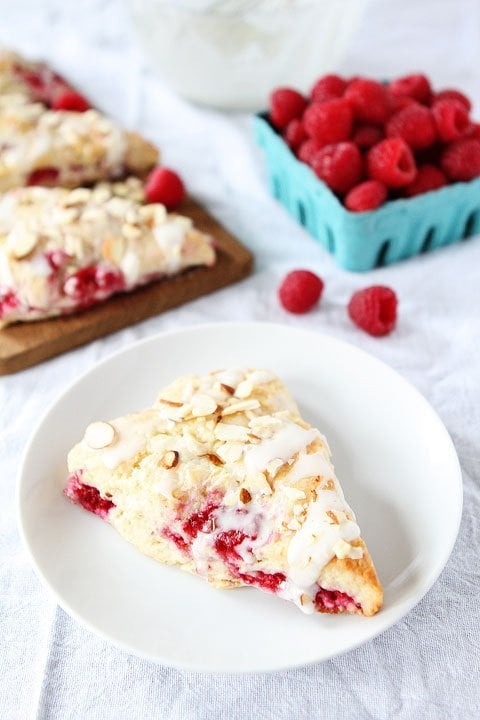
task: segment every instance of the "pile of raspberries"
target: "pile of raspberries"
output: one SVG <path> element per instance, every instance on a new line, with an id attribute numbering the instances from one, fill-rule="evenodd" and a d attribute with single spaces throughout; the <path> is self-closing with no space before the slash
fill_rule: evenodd
<path id="1" fill-rule="evenodd" d="M 411 197 L 459 181 L 469 181 L 480 175 L 480 123 L 474 123 L 470 117 L 471 102 L 460 90 L 450 89 L 434 92 L 428 78 L 422 74 L 407 75 L 384 84 L 372 79 L 358 76 L 350 80 L 331 74 L 322 76 L 315 84 L 308 98 L 291 88 L 277 88 L 270 96 L 269 119 L 299 160 L 310 166 L 318 177 L 339 197 L 347 209 L 354 212 L 374 210 L 388 200 Z"/>

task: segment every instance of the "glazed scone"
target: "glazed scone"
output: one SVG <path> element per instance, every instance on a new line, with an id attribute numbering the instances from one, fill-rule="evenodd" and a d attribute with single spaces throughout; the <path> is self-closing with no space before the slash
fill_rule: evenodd
<path id="1" fill-rule="evenodd" d="M 216 256 L 212 238 L 196 229 L 189 218 L 168 214 L 162 204 L 141 204 L 143 196 L 142 185 L 138 179 L 132 178 L 123 183 L 103 183 L 92 189 L 82 188 L 73 189 L 33 187 L 11 190 L 0 197 L 0 326 L 20 321 L 36 320 L 81 310 L 106 299 L 115 293 L 127 291 L 165 276 L 175 275 L 190 267 L 214 265 Z"/>
<path id="2" fill-rule="evenodd" d="M 162 390 L 152 408 L 107 422 L 94 422 L 87 427 L 83 439 L 68 453 L 69 476 L 65 492 L 69 498 L 112 524 L 125 539 L 149 557 L 200 575 L 217 588 L 251 585 L 293 602 L 305 613 L 317 612 L 374 615 L 382 606 L 383 592 L 359 528 L 335 475 L 325 437 L 301 418 L 297 406 L 284 385 L 273 373 L 265 370 L 230 369 L 213 372 L 203 377 L 183 376 Z"/>
<path id="3" fill-rule="evenodd" d="M 67 98 L 64 93 L 78 93 L 67 81 L 49 67 L 46 63 L 30 61 L 13 51 L 2 49 L 0 53 L 0 95 L 17 95 L 33 102 L 40 102 L 49 107 L 58 104 L 63 104 Z M 89 103 L 83 97 L 84 103 Z"/>

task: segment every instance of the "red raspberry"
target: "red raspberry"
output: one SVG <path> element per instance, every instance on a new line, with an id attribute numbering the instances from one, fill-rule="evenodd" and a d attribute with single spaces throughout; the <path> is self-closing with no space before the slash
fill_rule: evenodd
<path id="1" fill-rule="evenodd" d="M 307 270 L 296 270 L 287 274 L 279 287 L 278 294 L 281 303 L 286 310 L 292 313 L 299 314 L 305 313 L 314 307 L 320 299 L 324 285 L 323 281 L 315 274 Z"/>
<path id="2" fill-rule="evenodd" d="M 430 146 L 435 142 L 437 135 L 436 126 L 431 112 L 427 107 L 414 103 L 406 107 L 393 115 L 388 122 L 386 126 L 386 135 L 389 137 L 401 137 L 414 150 L 422 149 Z"/>
<path id="3" fill-rule="evenodd" d="M 389 188 L 397 188 L 405 186 L 411 183 L 414 179 L 416 175 L 416 167 L 413 155 L 410 149 L 403 139 L 399 138 L 387 138 L 376 145 L 368 151 L 367 158 L 367 173 L 370 178 L 381 181 Z"/>
<path id="4" fill-rule="evenodd" d="M 473 123 L 472 126 L 471 133 L 471 137 L 480 140 L 480 123 Z"/>
<path id="5" fill-rule="evenodd" d="M 469 113 L 471 109 L 471 103 L 468 97 L 461 92 L 455 89 L 446 89 L 435 93 L 433 100 L 434 103 L 440 100 L 452 99 L 457 101 L 461 103 L 466 109 Z"/>
<path id="6" fill-rule="evenodd" d="M 291 149 L 295 150 L 300 147 L 303 142 L 307 140 L 307 135 L 302 124 L 301 120 L 297 119 L 293 119 L 288 125 L 283 134 L 285 140 Z"/>
<path id="7" fill-rule="evenodd" d="M 347 86 L 347 82 L 339 76 L 334 74 L 329 74 L 321 77 L 314 85 L 311 92 L 311 100 L 319 103 L 342 97 Z"/>
<path id="8" fill-rule="evenodd" d="M 354 130 L 352 140 L 359 148 L 364 149 L 371 147 L 384 138 L 384 132 L 379 126 L 367 124 L 358 124 Z"/>
<path id="9" fill-rule="evenodd" d="M 447 184 L 447 180 L 441 169 L 434 165 L 426 164 L 418 167 L 417 175 L 414 181 L 404 188 L 404 193 L 406 197 L 410 197 L 441 188 Z"/>
<path id="10" fill-rule="evenodd" d="M 468 114 L 468 112 L 463 104 L 457 100 L 447 99 L 435 102 L 432 107 L 432 111 L 435 122 L 437 126 L 439 136 L 443 142 L 450 142 L 458 139 L 467 133 L 471 127 L 471 123 Z"/>
<path id="11" fill-rule="evenodd" d="M 169 209 L 173 209 L 185 199 L 185 187 L 180 177 L 173 171 L 165 167 L 155 167 L 150 173 L 146 181 L 144 190 L 147 203 L 160 203 L 164 205 Z"/>
<path id="12" fill-rule="evenodd" d="M 389 95 L 385 86 L 379 82 L 374 80 L 363 78 L 359 78 L 350 82 L 344 96 L 352 108 L 355 118 L 360 121 L 375 124 L 383 124 L 389 116 L 391 111 L 389 99 Z"/>
<path id="13" fill-rule="evenodd" d="M 302 143 L 298 150 L 297 155 L 298 159 L 307 164 L 311 166 L 314 156 L 322 149 L 322 145 L 315 140 L 309 139 Z"/>
<path id="14" fill-rule="evenodd" d="M 403 109 L 408 106 L 416 103 L 417 101 L 412 98 L 408 96 L 394 95 L 389 92 L 390 103 L 392 114 L 397 112 Z"/>
<path id="15" fill-rule="evenodd" d="M 480 175 L 480 140 L 475 138 L 468 138 L 459 140 L 446 147 L 443 153 L 441 161 L 442 168 L 449 179 L 453 181 L 468 181 Z"/>
<path id="16" fill-rule="evenodd" d="M 307 108 L 304 115 L 304 126 L 308 135 L 323 145 L 340 142 L 349 138 L 352 130 L 353 120 L 352 112 L 350 107 L 346 101 L 342 99 L 335 99 L 322 103 L 314 103 Z"/>
<path id="17" fill-rule="evenodd" d="M 389 334 L 395 327 L 397 316 L 397 298 L 395 292 L 389 288 L 384 286 L 372 286 L 354 293 L 348 305 L 348 313 L 354 324 L 369 334 L 375 336 L 383 336 Z"/>
<path id="18" fill-rule="evenodd" d="M 320 150 L 313 158 L 311 165 L 317 176 L 336 193 L 343 194 L 349 191 L 354 185 L 358 183 L 362 175 L 362 158 L 359 149 L 351 142 L 343 142 L 341 143 L 328 145 Z"/>
<path id="19" fill-rule="evenodd" d="M 368 180 L 357 185 L 350 190 L 345 199 L 344 203 L 348 210 L 355 212 L 361 212 L 370 211 L 375 209 L 384 203 L 387 198 L 388 192 L 386 186 L 381 182 L 374 180 Z"/>
<path id="20" fill-rule="evenodd" d="M 301 116 L 307 104 L 305 97 L 297 91 L 290 88 L 278 88 L 271 93 L 270 98 L 270 105 L 269 118 L 272 124 L 279 129 L 284 129 L 292 120 Z"/>
<path id="21" fill-rule="evenodd" d="M 432 94 L 430 83 L 427 77 L 422 74 L 413 74 L 404 76 L 390 82 L 388 87 L 391 93 L 398 96 L 407 96 L 412 98 L 423 104 L 428 104 Z"/>
<path id="22" fill-rule="evenodd" d="M 55 96 L 52 101 L 51 106 L 53 110 L 57 110 L 80 112 L 84 112 L 90 109 L 91 106 L 84 96 L 72 90 L 66 89 Z"/>

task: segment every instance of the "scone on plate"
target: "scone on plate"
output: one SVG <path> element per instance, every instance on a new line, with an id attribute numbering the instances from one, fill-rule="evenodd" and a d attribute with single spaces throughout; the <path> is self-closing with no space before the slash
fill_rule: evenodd
<path id="1" fill-rule="evenodd" d="M 127 131 L 94 109 L 61 78 L 42 63 L 28 63 L 12 53 L 0 53 L 0 193 L 17 186 L 34 185 L 73 187 L 91 184 L 97 181 L 124 177 L 131 173 L 144 178 L 158 161 L 159 154 L 156 148 L 138 134 Z"/>
<path id="2" fill-rule="evenodd" d="M 143 194 L 141 181 L 132 177 L 124 183 L 103 183 L 91 189 L 79 188 L 74 189 L 33 187 L 11 190 L 0 197 L 0 326 L 20 321 L 37 320 L 85 309 L 119 292 L 123 292 L 195 266 L 213 266 L 216 256 L 212 238 L 196 229 L 189 218 L 170 214 L 160 204 L 142 204 Z"/>
<path id="3" fill-rule="evenodd" d="M 246 369 L 219 370 L 202 377 L 194 375 L 182 377 L 163 389 L 153 407 L 107 422 L 93 422 L 87 427 L 83 438 L 68 455 L 69 478 L 64 493 L 73 501 L 112 524 L 124 538 L 149 557 L 199 575 L 218 588 L 253 586 L 295 603 L 304 612 L 344 613 L 373 615 L 382 607 L 383 590 L 353 514 L 336 477 L 325 437 L 301 418 L 295 402 L 281 381 L 270 371 Z"/>

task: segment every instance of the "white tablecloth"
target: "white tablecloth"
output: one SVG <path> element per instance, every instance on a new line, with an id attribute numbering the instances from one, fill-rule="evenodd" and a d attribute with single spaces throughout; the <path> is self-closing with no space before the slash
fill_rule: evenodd
<path id="1" fill-rule="evenodd" d="M 162 144 L 165 161 L 181 171 L 193 193 L 257 254 L 257 272 L 249 280 L 19 374 L 0 379 L 0 719 L 5 720 L 120 720 L 305 719 L 353 720 L 394 718 L 431 720 L 456 719 L 467 720 L 480 717 L 479 663 L 480 485 L 480 238 L 360 277 L 337 270 L 329 256 L 301 230 L 267 194 L 259 154 L 252 144 L 248 119 L 195 108 L 175 97 L 151 76 L 134 44 L 121 3 L 90 0 L 84 2 L 4 0 L 0 3 L 0 42 L 51 60 L 111 114 Z M 342 657 L 309 668 L 267 675 L 237 676 L 194 674 L 163 667 L 119 651 L 80 627 L 58 607 L 36 578 L 17 535 L 14 506 L 15 481 L 21 450 L 47 404 L 73 380 L 112 351 L 162 330 L 208 321 L 243 319 L 271 320 L 326 332 L 353 342 L 391 364 L 423 392 L 446 423 L 456 445 L 464 473 L 465 505 L 459 537 L 448 566 L 430 592 L 401 622 L 370 643 Z M 459 85 L 479 96 L 480 13 L 478 0 L 378 2 L 373 4 L 345 62 L 345 71 L 389 75 L 416 67 L 428 69 L 439 83 Z M 344 309 L 352 290 L 375 282 L 395 287 L 401 301 L 398 331 L 378 341 L 353 328 Z M 308 266 L 321 274 L 327 285 L 321 308 L 304 317 L 287 316 L 278 306 L 274 289 L 286 269 Z"/>

